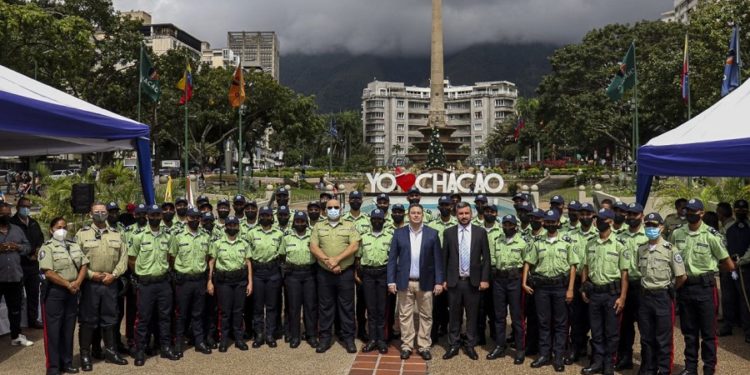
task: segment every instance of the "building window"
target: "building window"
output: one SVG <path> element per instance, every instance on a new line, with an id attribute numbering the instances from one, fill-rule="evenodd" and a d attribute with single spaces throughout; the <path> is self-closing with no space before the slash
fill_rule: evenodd
<path id="1" fill-rule="evenodd" d="M 477 131 L 481 131 L 483 127 L 483 124 L 481 123 L 475 123 L 474 126 L 474 130 Z"/>
<path id="2" fill-rule="evenodd" d="M 474 106 L 477 107 L 481 107 L 482 105 L 482 101 L 481 99 L 479 100 L 474 100 Z"/>
<path id="3" fill-rule="evenodd" d="M 479 143 L 482 142 L 483 137 L 480 135 L 478 135 L 474 137 L 474 141 Z"/>
<path id="4" fill-rule="evenodd" d="M 405 125 L 403 124 L 397 124 L 397 131 L 400 132 L 404 132 L 405 130 Z"/>
<path id="5" fill-rule="evenodd" d="M 476 111 L 478 112 L 474 112 L 474 119 L 481 119 L 483 118 L 482 113 L 481 111 Z"/>
<path id="6" fill-rule="evenodd" d="M 404 112 L 398 112 L 397 114 L 397 118 L 398 120 L 402 120 L 406 118 L 405 117 Z"/>
<path id="7" fill-rule="evenodd" d="M 403 144 L 404 142 L 405 144 L 405 137 L 403 136 L 397 136 L 397 143 Z"/>
<path id="8" fill-rule="evenodd" d="M 404 106 L 404 101 L 402 100 L 398 100 L 397 103 L 397 108 L 403 108 Z"/>

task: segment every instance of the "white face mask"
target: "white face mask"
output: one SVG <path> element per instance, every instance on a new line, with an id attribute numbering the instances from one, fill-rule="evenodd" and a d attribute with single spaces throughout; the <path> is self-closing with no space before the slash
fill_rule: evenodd
<path id="1" fill-rule="evenodd" d="M 58 229 L 53 232 L 52 237 L 57 240 L 62 242 L 66 239 L 67 235 L 67 230 L 63 229 Z"/>
<path id="2" fill-rule="evenodd" d="M 340 209 L 332 208 L 328 208 L 327 210 L 328 218 L 334 220 L 338 219 L 340 215 Z"/>

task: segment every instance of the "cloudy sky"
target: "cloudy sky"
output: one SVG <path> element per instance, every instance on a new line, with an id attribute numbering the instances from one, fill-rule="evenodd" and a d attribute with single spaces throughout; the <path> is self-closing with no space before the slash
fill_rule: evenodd
<path id="1" fill-rule="evenodd" d="M 428 53 L 431 15 L 431 0 L 126 0 L 114 0 L 115 9 L 123 11 L 137 9 L 151 13 L 154 23 L 173 23 L 199 39 L 209 41 L 214 48 L 226 47 L 226 31 L 275 31 L 279 34 L 282 53 L 300 52 L 311 53 L 345 50 L 355 53 L 372 53 L 384 55 L 411 55 Z M 445 48 L 449 52 L 482 42 L 541 42 L 568 43 L 578 41 L 586 31 L 611 23 L 625 23 L 646 19 L 653 20 L 672 7 L 673 0 L 444 0 Z"/>

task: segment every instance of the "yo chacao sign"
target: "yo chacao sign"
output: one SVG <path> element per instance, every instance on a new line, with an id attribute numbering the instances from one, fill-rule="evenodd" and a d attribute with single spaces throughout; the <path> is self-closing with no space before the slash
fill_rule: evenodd
<path id="1" fill-rule="evenodd" d="M 486 174 L 480 173 L 476 174 L 466 173 L 461 174 L 449 173 L 426 173 L 418 175 L 411 173 L 404 173 L 397 175 L 390 173 L 367 173 L 366 175 L 369 181 L 371 193 L 392 192 L 399 186 L 404 193 L 415 186 L 423 193 L 453 193 L 455 192 L 469 194 L 474 193 L 493 194 L 497 194 L 501 192 L 504 185 L 504 179 L 498 174 L 494 173 Z M 473 191 L 470 186 L 473 185 Z"/>

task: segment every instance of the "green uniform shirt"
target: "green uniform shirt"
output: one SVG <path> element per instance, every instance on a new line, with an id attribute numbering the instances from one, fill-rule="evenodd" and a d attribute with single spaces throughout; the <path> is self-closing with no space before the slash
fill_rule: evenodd
<path id="1" fill-rule="evenodd" d="M 474 216 L 471 221 L 470 224 L 475 225 L 480 227 L 484 227 L 484 221 L 482 217 L 481 220 L 479 216 Z"/>
<path id="2" fill-rule="evenodd" d="M 125 231 L 122 233 L 121 238 L 125 243 L 127 248 L 128 250 L 131 244 L 132 238 L 135 234 L 139 232 L 144 228 L 147 226 L 141 227 L 139 227 L 138 224 L 133 224 L 131 225 L 126 227 Z"/>
<path id="3" fill-rule="evenodd" d="M 315 258 L 309 248 L 310 240 L 312 231 L 308 228 L 302 236 L 300 236 L 294 231 L 283 238 L 286 246 L 286 263 L 300 266 L 303 265 L 311 265 L 315 263 Z"/>
<path id="4" fill-rule="evenodd" d="M 77 243 L 67 240 L 63 243 L 56 240 L 52 239 L 45 242 L 40 249 L 38 258 L 39 262 L 39 268 L 41 271 L 52 270 L 65 280 L 71 282 L 76 280 L 80 268 L 90 262 Z"/>
<path id="5" fill-rule="evenodd" d="M 525 233 L 523 233 L 524 239 L 529 245 L 530 247 L 537 240 L 546 238 L 547 237 L 547 233 L 546 229 L 542 228 L 540 228 L 539 232 L 535 235 L 531 232 L 533 232 L 531 228 L 532 227 L 528 227 L 528 231 L 525 231 Z"/>
<path id="6" fill-rule="evenodd" d="M 576 243 L 576 250 L 578 258 L 582 263 L 585 258 L 586 254 L 586 248 L 589 241 L 595 238 L 598 238 L 599 233 L 595 226 L 592 225 L 589 229 L 584 231 L 581 226 L 576 230 L 566 234 Z M 578 276 L 582 275 L 583 271 L 583 266 L 577 267 L 576 272 Z"/>
<path id="7" fill-rule="evenodd" d="M 563 233 L 567 234 L 572 232 L 576 232 L 581 228 L 581 224 L 580 221 L 576 221 L 576 224 L 572 227 L 569 222 L 568 225 L 561 225 L 561 229 L 558 230 L 562 233 Z"/>
<path id="8" fill-rule="evenodd" d="M 423 212 L 423 224 L 428 224 L 437 218 L 435 216 L 434 217 L 431 210 L 429 209 L 424 209 Z M 408 211 L 407 214 L 408 216 Z"/>
<path id="9" fill-rule="evenodd" d="M 200 229 L 194 234 L 189 230 L 185 230 L 173 236 L 170 248 L 169 255 L 174 258 L 174 270 L 179 273 L 186 274 L 194 274 L 206 272 L 207 264 L 207 258 L 209 254 L 209 247 L 212 241 L 211 235 L 204 230 Z"/>
<path id="10" fill-rule="evenodd" d="M 171 240 L 171 235 L 161 229 L 155 235 L 149 227 L 145 227 L 149 229 L 143 229 L 133 236 L 131 247 L 130 245 L 127 255 L 136 257 L 135 268 L 135 274 L 139 276 L 160 276 L 165 274 L 169 268 L 168 257 Z"/>
<path id="11" fill-rule="evenodd" d="M 680 218 L 676 213 L 668 214 L 664 221 L 664 228 L 662 232 L 662 235 L 665 240 L 668 240 L 671 236 L 672 232 L 676 229 L 681 226 L 685 226 L 688 224 L 686 219 Z"/>
<path id="12" fill-rule="evenodd" d="M 323 253 L 330 257 L 339 256 L 351 243 L 358 243 L 360 240 L 360 236 L 353 223 L 345 221 L 339 221 L 335 226 L 326 221 L 317 224 L 312 230 L 311 239 L 311 243 L 319 247 Z M 343 271 L 352 265 L 354 261 L 353 256 L 340 261 L 339 265 Z M 319 261 L 320 266 L 328 269 L 324 262 Z"/>
<path id="13" fill-rule="evenodd" d="M 562 275 L 567 275 L 571 267 L 577 265 L 579 261 L 574 242 L 570 237 L 566 235 L 551 237 L 546 236 L 537 240 L 533 243 L 526 255 L 525 262 L 534 266 L 534 273 L 547 277 L 556 277 Z"/>
<path id="14" fill-rule="evenodd" d="M 215 270 L 226 272 L 239 270 L 245 267 L 246 259 L 250 259 L 250 246 L 248 242 L 241 238 L 237 237 L 234 241 L 230 241 L 227 237 L 224 237 L 215 242 L 212 243 L 209 249 L 210 258 L 215 259 Z"/>
<path id="15" fill-rule="evenodd" d="M 612 227 L 612 232 L 614 235 L 619 237 L 621 234 L 627 231 L 628 231 L 628 229 L 627 225 L 623 224 L 619 229 Z"/>
<path id="16" fill-rule="evenodd" d="M 87 258 L 89 262 L 87 270 L 87 278 L 92 278 L 95 272 L 103 272 L 112 274 L 114 277 L 118 277 L 127 271 L 127 244 L 123 241 L 120 233 L 108 226 L 103 231 L 95 227 L 87 226 L 77 232 L 74 240 Z"/>
<path id="17" fill-rule="evenodd" d="M 260 224 L 258 223 L 257 219 L 256 222 L 251 224 L 246 221 L 248 220 L 242 220 L 240 223 L 240 228 L 239 236 L 244 237 L 242 238 L 249 241 L 246 236 L 248 232 Z"/>
<path id="18" fill-rule="evenodd" d="M 367 214 L 361 213 L 355 218 L 351 213 L 352 212 L 348 212 L 340 219 L 343 221 L 348 221 L 353 223 L 356 229 L 359 233 L 361 235 L 370 231 L 371 231 L 371 225 L 369 216 Z"/>
<path id="19" fill-rule="evenodd" d="M 696 276 L 711 272 L 718 272 L 718 262 L 729 257 L 726 247 L 723 243 L 723 239 L 719 232 L 702 222 L 700 226 L 696 232 L 691 232 L 687 225 L 679 227 L 672 233 L 670 243 L 674 244 L 677 248 L 684 260 L 686 271 L 688 276 Z"/>
<path id="20" fill-rule="evenodd" d="M 369 232 L 362 235 L 361 239 L 362 243 L 357 252 L 356 256 L 360 258 L 360 266 L 379 267 L 387 265 L 390 246 L 392 238 L 392 233 L 383 231 L 377 234 Z"/>
<path id="21" fill-rule="evenodd" d="M 450 215 L 448 222 L 443 221 L 442 217 L 438 217 L 426 225 L 429 227 L 436 230 L 438 233 L 438 237 L 442 244 L 443 238 L 443 234 L 445 230 L 449 227 L 453 226 L 458 225 L 458 220 L 454 217 Z"/>
<path id="22" fill-rule="evenodd" d="M 647 243 L 642 245 L 637 249 L 638 257 L 638 265 L 641 275 L 641 284 L 643 288 L 650 290 L 661 290 L 673 285 L 675 278 L 686 274 L 685 265 L 682 256 L 674 245 L 660 238 L 659 243 L 654 245 Z"/>
<path id="23" fill-rule="evenodd" d="M 493 224 L 493 226 L 489 228 L 485 227 L 483 222 L 481 228 L 485 229 L 487 233 L 489 248 L 490 253 L 494 252 L 495 241 L 499 238 L 504 238 L 504 233 L 501 226 L 497 223 Z"/>
<path id="24" fill-rule="evenodd" d="M 250 247 L 249 253 L 250 257 L 254 262 L 265 263 L 273 261 L 285 254 L 286 248 L 284 241 L 285 234 L 279 229 L 273 228 L 267 231 L 260 226 L 257 226 L 249 232 L 248 236 Z"/>
<path id="25" fill-rule="evenodd" d="M 500 270 L 523 268 L 524 258 L 528 249 L 528 244 L 520 233 L 516 233 L 513 237 L 509 238 L 502 236 L 496 237 L 490 244 L 490 251 L 491 263 L 493 267 Z"/>
<path id="26" fill-rule="evenodd" d="M 626 249 L 625 250 L 628 254 L 628 270 L 630 279 L 636 280 L 642 277 L 638 263 L 638 248 L 649 241 L 645 233 L 645 229 L 642 224 L 639 231 L 632 233 L 629 229 L 620 234 L 618 238 L 624 241 Z"/>
<path id="27" fill-rule="evenodd" d="M 163 220 L 160 224 L 160 229 L 172 235 L 176 235 L 184 230 L 185 230 L 186 226 L 185 224 L 179 221 L 175 222 L 173 222 L 171 226 L 167 226 L 165 222 Z"/>
<path id="28" fill-rule="evenodd" d="M 611 233 L 605 240 L 599 237 L 589 240 L 586 246 L 585 257 L 584 263 L 588 270 L 588 277 L 593 284 L 602 286 L 622 278 L 621 271 L 627 271 L 630 263 L 629 253 L 626 251 L 624 241 L 618 239 Z"/>
<path id="29" fill-rule="evenodd" d="M 277 221 L 272 224 L 272 228 L 276 229 L 282 232 L 283 235 L 287 235 L 293 231 L 292 224 L 291 226 L 292 221 L 290 219 L 290 221 L 286 226 L 282 227 L 281 227 Z"/>

